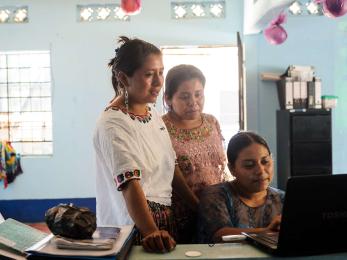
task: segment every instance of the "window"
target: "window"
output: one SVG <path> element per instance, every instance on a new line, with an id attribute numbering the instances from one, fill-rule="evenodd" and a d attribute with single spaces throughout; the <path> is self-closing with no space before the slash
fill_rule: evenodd
<path id="1" fill-rule="evenodd" d="M 49 51 L 42 51 L 28 52 L 22 51 L 20 52 L 0 52 L 0 139 L 10 141 L 18 153 L 22 155 L 52 155 L 52 123 L 51 100 L 51 80 L 50 57 Z"/>
<path id="2" fill-rule="evenodd" d="M 204 47 L 162 47 L 166 74 L 170 68 L 179 64 L 191 64 L 197 67 L 202 71 L 206 78 L 205 93 L 205 101 L 204 112 L 214 115 L 218 120 L 221 126 L 222 133 L 227 143 L 230 138 L 240 130 L 240 111 L 239 78 L 239 67 L 238 46 L 206 46 Z"/>

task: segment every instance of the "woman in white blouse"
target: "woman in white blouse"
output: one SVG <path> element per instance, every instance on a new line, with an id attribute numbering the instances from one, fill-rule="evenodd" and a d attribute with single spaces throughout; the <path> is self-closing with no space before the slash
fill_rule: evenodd
<path id="1" fill-rule="evenodd" d="M 116 54 L 109 64 L 112 69 L 112 82 L 116 95 L 99 119 L 94 136 L 94 145 L 96 153 L 96 163 L 97 167 L 96 184 L 97 218 L 98 225 L 122 225 L 134 223 L 139 231 L 137 242 L 141 242 L 145 250 L 153 252 L 164 252 L 171 251 L 175 246 L 175 225 L 171 208 L 171 201 L 172 187 L 178 191 L 192 208 L 197 208 L 198 200 L 186 184 L 182 175 L 175 163 L 175 154 L 167 130 L 160 116 L 150 104 L 155 103 L 163 84 L 163 65 L 161 51 L 155 46 L 139 39 L 130 39 L 122 35 L 119 41 L 120 47 L 116 49 Z"/>

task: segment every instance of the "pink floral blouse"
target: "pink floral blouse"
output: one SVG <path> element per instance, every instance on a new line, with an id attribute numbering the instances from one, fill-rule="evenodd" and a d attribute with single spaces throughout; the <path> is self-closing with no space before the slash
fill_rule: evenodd
<path id="1" fill-rule="evenodd" d="M 218 121 L 214 116 L 207 114 L 202 114 L 203 121 L 200 127 L 189 129 L 182 129 L 178 128 L 171 122 L 166 113 L 163 117 L 164 122 L 170 135 L 173 146 L 176 153 L 178 164 L 182 172 L 189 187 L 199 196 L 204 187 L 220 183 L 224 181 L 226 177 L 225 173 L 226 157 L 223 148 L 223 139 Z M 195 214 L 187 207 L 178 194 L 173 191 L 172 204 L 177 226 L 177 243 L 193 243 L 194 239 L 196 219 Z"/>
<path id="2" fill-rule="evenodd" d="M 226 161 L 225 153 L 223 149 L 223 139 L 218 121 L 214 116 L 207 114 L 202 114 L 203 122 L 201 126 L 191 129 L 179 129 L 170 121 L 167 115 L 162 116 L 170 135 L 173 146 L 176 153 L 178 164 L 189 186 L 197 193 L 204 187 L 222 182 L 225 178 L 225 173 L 224 173 Z"/>

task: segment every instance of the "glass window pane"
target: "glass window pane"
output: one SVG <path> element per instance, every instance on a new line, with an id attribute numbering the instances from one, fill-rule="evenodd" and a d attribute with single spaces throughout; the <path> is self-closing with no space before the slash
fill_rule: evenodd
<path id="1" fill-rule="evenodd" d="M 11 68 L 13 69 L 8 69 L 8 82 L 19 82 L 20 78 L 20 74 L 19 69 L 15 68 Z"/>
<path id="2" fill-rule="evenodd" d="M 20 55 L 19 59 L 20 67 L 27 68 L 31 67 L 32 61 L 33 63 L 33 59 L 36 59 L 34 58 L 36 57 L 30 54 L 22 54 L 24 55 Z"/>
<path id="3" fill-rule="evenodd" d="M 0 70 L 2 68 L 6 68 L 7 67 L 6 56 L 7 55 L 0 55 Z"/>
<path id="4" fill-rule="evenodd" d="M 52 128 L 50 127 L 44 127 L 43 130 L 43 140 L 48 141 L 52 141 Z"/>
<path id="5" fill-rule="evenodd" d="M 22 154 L 27 154 L 31 155 L 33 154 L 32 150 L 33 151 L 32 147 L 32 143 L 22 143 Z"/>
<path id="6" fill-rule="evenodd" d="M 30 95 L 30 83 L 21 83 L 20 86 L 21 86 L 20 91 L 20 96 L 23 97 L 29 97 Z"/>
<path id="7" fill-rule="evenodd" d="M 40 111 L 41 109 L 41 99 L 39 98 L 32 98 L 31 101 L 31 107 L 32 111 Z"/>
<path id="8" fill-rule="evenodd" d="M 35 155 L 37 155 L 42 153 L 42 143 L 34 142 L 32 144 L 32 153 Z"/>
<path id="9" fill-rule="evenodd" d="M 8 112 L 8 102 L 7 98 L 0 98 L 0 112 Z"/>
<path id="10" fill-rule="evenodd" d="M 42 150 L 42 154 L 53 154 L 53 146 L 52 142 L 43 142 L 42 144 L 41 142 Z"/>
<path id="11" fill-rule="evenodd" d="M 31 122 L 27 122 L 21 129 L 22 139 L 24 141 L 32 141 L 33 139 L 32 132 L 33 134 L 33 129 L 32 124 Z"/>
<path id="12" fill-rule="evenodd" d="M 20 72 L 20 75 L 19 82 L 30 82 L 30 68 L 21 68 L 19 72 Z"/>
<path id="13" fill-rule="evenodd" d="M 9 110 L 12 111 L 20 111 L 20 99 L 18 98 L 9 98 Z"/>
<path id="14" fill-rule="evenodd" d="M 32 67 L 30 70 L 30 81 L 33 82 L 46 82 L 50 81 L 50 68 L 42 68 Z"/>
<path id="15" fill-rule="evenodd" d="M 22 143 L 14 142 L 12 140 L 11 144 L 16 151 L 17 153 L 22 154 Z"/>
<path id="16" fill-rule="evenodd" d="M 0 84 L 0 97 L 6 97 L 7 99 L 7 84 Z"/>
<path id="17" fill-rule="evenodd" d="M 9 92 L 8 96 L 11 97 L 18 97 L 22 96 L 20 94 L 21 89 L 20 84 L 9 84 L 8 90 Z"/>
<path id="18" fill-rule="evenodd" d="M 31 65 L 33 67 L 50 67 L 50 57 L 48 53 L 43 53 L 39 54 L 36 54 L 31 56 L 35 56 Z"/>
<path id="19" fill-rule="evenodd" d="M 42 98 L 41 100 L 42 104 L 41 102 L 41 107 L 42 111 L 51 111 L 51 98 L 47 97 L 49 98 Z"/>
<path id="20" fill-rule="evenodd" d="M 0 129 L 7 128 L 9 127 L 8 122 L 8 113 L 0 112 Z"/>
<path id="21" fill-rule="evenodd" d="M 7 81 L 7 69 L 1 69 L 0 67 L 0 83 L 6 83 Z"/>
<path id="22" fill-rule="evenodd" d="M 32 109 L 31 103 L 31 99 L 30 97 L 28 98 L 22 97 L 24 98 L 20 98 L 20 110 L 18 111 L 31 111 Z"/>
<path id="23" fill-rule="evenodd" d="M 30 96 L 34 97 L 38 97 L 42 95 L 41 94 L 40 83 L 32 83 L 30 86 Z"/>
<path id="24" fill-rule="evenodd" d="M 19 65 L 19 57 L 20 55 L 13 54 L 9 54 L 7 57 L 7 64 L 9 68 L 15 68 L 19 67 L 20 63 Z"/>
<path id="25" fill-rule="evenodd" d="M 4 136 L 15 144 L 17 151 L 23 155 L 31 155 L 52 154 L 52 136 L 51 87 L 50 52 L 23 52 L 13 53 L 0 53 L 0 134 Z"/>
<path id="26" fill-rule="evenodd" d="M 9 138 L 9 133 L 8 128 L 0 128 L 0 139 L 3 140 L 8 140 Z"/>
<path id="27" fill-rule="evenodd" d="M 14 142 L 18 142 L 23 141 L 22 138 L 21 128 L 20 128 L 16 127 L 18 128 L 11 128 L 10 135 L 10 140 Z"/>
<path id="28" fill-rule="evenodd" d="M 44 96 L 51 96 L 51 87 L 49 83 L 42 83 L 41 86 L 41 95 Z"/>

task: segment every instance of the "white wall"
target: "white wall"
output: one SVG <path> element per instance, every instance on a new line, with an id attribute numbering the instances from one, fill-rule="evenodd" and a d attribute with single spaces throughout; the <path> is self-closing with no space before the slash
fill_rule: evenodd
<path id="1" fill-rule="evenodd" d="M 0 199 L 24 199 L 88 197 L 95 196 L 94 182 L 95 178 L 92 136 L 96 120 L 99 115 L 113 95 L 113 91 L 110 81 L 110 72 L 105 65 L 114 54 L 116 38 L 121 35 L 141 38 L 157 45 L 177 45 L 230 44 L 236 43 L 236 31 L 241 31 L 243 10 L 242 1 L 236 0 L 227 0 L 226 19 L 206 19 L 179 21 L 170 19 L 170 0 L 142 0 L 143 6 L 142 11 L 139 15 L 132 17 L 130 22 L 106 22 L 84 23 L 77 22 L 76 11 L 76 4 L 98 3 L 98 1 L 54 0 L 0 0 L 0 6 L 29 5 L 29 24 L 0 24 L 0 51 L 21 50 L 51 50 L 53 85 L 53 146 L 54 155 L 50 158 L 22 158 L 23 173 L 5 190 L 0 186 Z M 253 105 L 249 111 L 253 112 L 256 96 L 251 93 L 249 103 Z M 108 3 L 112 4 L 114 1 L 100 2 L 100 4 Z M 250 114 L 250 121 L 255 121 Z"/>

